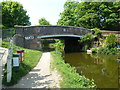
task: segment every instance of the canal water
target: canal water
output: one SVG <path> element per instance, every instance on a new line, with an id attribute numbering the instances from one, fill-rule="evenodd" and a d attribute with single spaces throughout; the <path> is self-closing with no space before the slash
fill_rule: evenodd
<path id="1" fill-rule="evenodd" d="M 119 74 L 118 69 L 119 69 L 117 60 L 117 56 L 115 55 L 94 54 L 78 53 L 66 53 L 68 54 L 64 54 L 64 58 L 65 62 L 69 63 L 72 66 L 76 67 L 77 71 L 80 75 L 84 75 L 86 77 L 90 79 L 93 79 L 95 83 L 97 86 L 97 88 L 118 88 L 118 76 Z"/>

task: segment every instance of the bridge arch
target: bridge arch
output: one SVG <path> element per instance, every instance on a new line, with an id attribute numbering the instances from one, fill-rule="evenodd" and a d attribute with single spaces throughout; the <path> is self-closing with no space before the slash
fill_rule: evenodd
<path id="1" fill-rule="evenodd" d="M 35 49 L 40 49 L 42 48 L 41 45 L 40 39 L 53 38 L 79 38 L 88 33 L 92 33 L 92 30 L 84 28 L 71 26 L 48 26 L 44 25 L 46 26 L 15 26 L 16 32 L 16 45 L 26 48 Z"/>

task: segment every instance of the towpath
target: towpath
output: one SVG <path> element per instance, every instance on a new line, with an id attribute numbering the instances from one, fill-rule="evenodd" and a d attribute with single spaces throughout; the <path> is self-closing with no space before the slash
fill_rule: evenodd
<path id="1" fill-rule="evenodd" d="M 39 62 L 35 68 L 34 67 L 32 71 L 31 71 L 18 82 L 19 83 L 15 85 L 11 87 L 8 88 L 57 88 L 61 87 L 59 85 L 60 76 L 56 70 L 52 71 L 50 71 L 50 65 L 51 57 L 50 52 L 44 52 L 42 55 L 42 56 Z"/>

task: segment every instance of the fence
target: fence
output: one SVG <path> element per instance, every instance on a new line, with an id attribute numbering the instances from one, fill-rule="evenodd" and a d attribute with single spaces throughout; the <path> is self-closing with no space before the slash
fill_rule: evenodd
<path id="1" fill-rule="evenodd" d="M 5 42 L 6 41 L 10 42 L 11 38 L 15 35 L 15 29 L 14 28 L 11 28 L 7 29 L 2 29 L 2 38 Z"/>

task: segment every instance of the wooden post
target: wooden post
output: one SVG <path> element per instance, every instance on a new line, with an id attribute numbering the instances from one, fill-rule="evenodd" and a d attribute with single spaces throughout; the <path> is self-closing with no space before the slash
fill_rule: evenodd
<path id="1" fill-rule="evenodd" d="M 11 81 L 12 73 L 12 56 L 13 44 L 13 40 L 10 41 L 10 46 L 8 55 L 7 60 L 7 82 L 10 82 Z"/>
<path id="2" fill-rule="evenodd" d="M 120 63 L 118 58 L 118 88 L 120 88 Z"/>
<path id="3" fill-rule="evenodd" d="M 0 64 L 0 90 L 2 89 L 2 59 L 1 57 Z"/>

